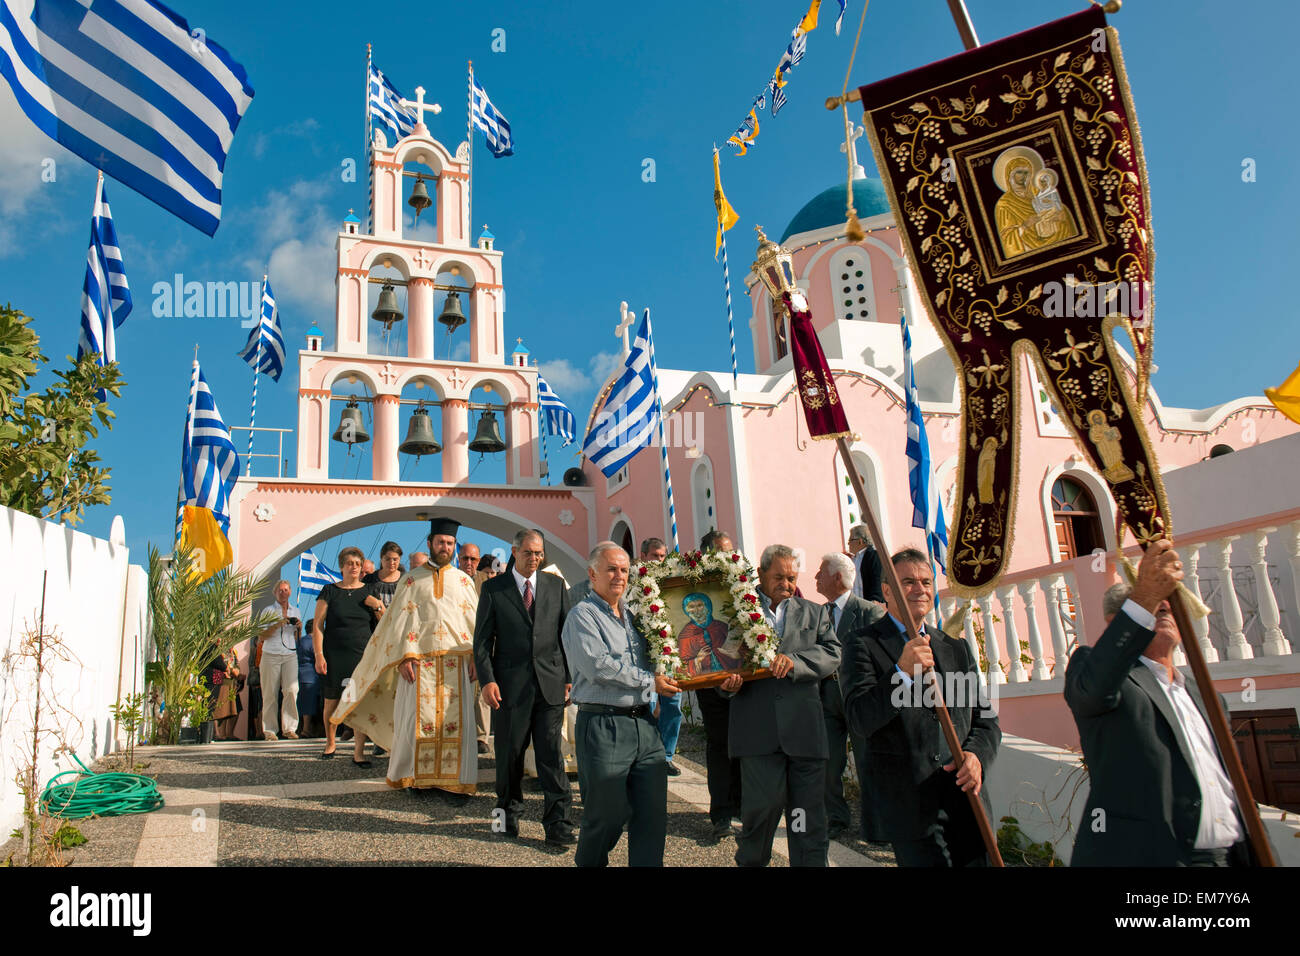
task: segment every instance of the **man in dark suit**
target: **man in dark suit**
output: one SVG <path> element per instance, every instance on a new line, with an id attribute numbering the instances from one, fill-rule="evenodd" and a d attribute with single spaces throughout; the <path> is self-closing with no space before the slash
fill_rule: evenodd
<path id="1" fill-rule="evenodd" d="M 852 559 L 855 576 L 852 586 L 852 592 L 854 596 L 878 603 L 884 603 L 882 588 L 883 569 L 880 557 L 871 543 L 867 526 L 863 523 L 851 527 L 848 539 L 849 554 Z"/>
<path id="2" fill-rule="evenodd" d="M 1065 674 L 1065 699 L 1074 714 L 1090 779 L 1090 791 L 1071 860 L 1073 866 L 1219 866 L 1248 863 L 1249 856 L 1233 787 L 1224 768 L 1198 688 L 1174 668 L 1172 654 L 1181 637 L 1166 600 L 1183 577 L 1182 566 L 1168 539 L 1160 539 L 1147 547 L 1134 585 L 1116 584 L 1107 591 L 1102 605 L 1108 626 L 1094 646 L 1076 649 Z"/>
<path id="3" fill-rule="evenodd" d="M 790 866 L 826 866 L 828 844 L 824 788 L 828 751 L 820 694 L 821 682 L 835 672 L 840 663 L 840 645 L 826 608 L 793 595 L 797 576 L 795 552 L 782 544 L 765 548 L 759 567 L 759 590 L 763 613 L 779 638 L 778 652 L 770 668 L 773 677 L 746 683 L 735 673 L 720 686 L 722 694 L 732 696 L 728 737 L 730 755 L 740 760 L 742 784 L 741 821 L 736 861 L 739 866 L 766 866 L 770 859 L 774 837 L 784 810 L 786 816 Z"/>
<path id="4" fill-rule="evenodd" d="M 859 734 L 850 734 L 844 710 L 839 670 L 822 681 L 820 690 L 829 751 L 826 779 L 826 800 L 829 840 L 836 840 L 851 824 L 851 812 L 843 794 L 843 776 L 847 760 L 847 741 L 852 740 L 859 787 L 862 818 L 861 831 L 864 841 L 883 842 L 868 773 L 865 741 Z M 818 592 L 825 598 L 831 622 L 844 648 L 855 634 L 885 615 L 884 608 L 855 596 L 849 590 L 855 571 L 851 560 L 841 553 L 824 554 L 815 579 Z"/>
<path id="5" fill-rule="evenodd" d="M 728 750 L 730 705 L 730 698 L 715 688 L 701 688 L 696 693 L 706 736 L 706 779 L 710 802 L 709 814 L 712 840 L 721 840 L 732 833 L 732 819 L 739 816 L 742 800 L 742 787 L 740 763 Z M 713 550 L 731 553 L 734 549 L 733 540 L 725 531 L 711 530 L 704 535 L 700 543 L 701 552 Z"/>
<path id="6" fill-rule="evenodd" d="M 841 680 L 851 730 L 865 736 L 884 833 L 893 845 L 899 866 L 962 866 L 987 864 L 987 855 L 966 792 L 977 792 L 991 818 L 991 808 L 982 782 L 995 757 L 1001 736 L 996 716 L 983 698 L 976 662 L 966 642 L 937 631 L 925 631 L 925 620 L 934 603 L 933 577 L 927 555 L 909 547 L 891 558 L 903 593 L 898 596 L 887 583 L 883 588 L 888 615 L 871 624 L 847 645 Z M 955 767 L 933 706 L 934 693 L 925 694 L 926 682 L 937 678 L 964 754 L 963 766 Z M 907 641 L 903 615 L 910 615 L 921 636 Z"/>
<path id="7" fill-rule="evenodd" d="M 542 822 L 548 843 L 563 846 L 577 842 L 568 815 L 571 797 L 561 749 L 561 732 L 564 710 L 571 684 L 560 631 L 571 606 L 564 583 L 558 576 L 537 571 L 544 559 L 545 544 L 542 532 L 532 528 L 517 533 L 513 543 L 513 570 L 485 581 L 480 592 L 474 637 L 475 663 L 484 701 L 495 711 L 493 722 L 496 745 L 496 778 L 497 808 L 505 813 L 505 833 L 518 837 L 518 821 L 523 809 L 522 784 L 525 752 L 531 737 L 535 754 L 538 779 L 546 798 Z"/>

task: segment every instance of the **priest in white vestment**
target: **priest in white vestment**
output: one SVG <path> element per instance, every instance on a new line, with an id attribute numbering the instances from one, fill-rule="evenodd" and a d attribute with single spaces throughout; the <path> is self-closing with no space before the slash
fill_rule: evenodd
<path id="1" fill-rule="evenodd" d="M 459 523 L 449 519 L 435 519 L 431 524 L 429 563 L 404 575 L 390 605 L 373 634 L 332 719 L 361 731 L 390 752 L 387 782 L 393 788 L 436 788 L 461 794 L 475 793 L 478 778 L 473 651 L 472 641 L 478 598 L 472 579 L 452 563 Z"/>

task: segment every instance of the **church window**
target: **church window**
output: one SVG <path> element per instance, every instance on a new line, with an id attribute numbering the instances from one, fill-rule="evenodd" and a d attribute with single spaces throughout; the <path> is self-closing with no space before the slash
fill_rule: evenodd
<path id="1" fill-rule="evenodd" d="M 1052 506 L 1057 538 L 1059 560 L 1064 561 L 1092 553 L 1095 549 L 1105 546 L 1098 508 L 1092 496 L 1082 484 L 1066 476 L 1057 479 L 1052 488 Z"/>
<path id="2" fill-rule="evenodd" d="M 833 291 L 837 293 L 844 304 L 839 314 L 843 320 L 871 320 L 874 316 L 874 302 L 871 287 L 870 264 L 864 249 L 856 246 L 849 246 L 836 251 L 830 264 L 829 273 L 832 277 L 838 276 L 838 281 L 833 283 Z"/>

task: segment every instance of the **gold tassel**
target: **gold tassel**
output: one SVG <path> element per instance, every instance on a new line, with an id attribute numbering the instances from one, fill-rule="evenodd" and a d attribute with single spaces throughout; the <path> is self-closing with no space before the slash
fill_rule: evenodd
<path id="1" fill-rule="evenodd" d="M 945 623 L 943 629 L 944 633 L 955 640 L 965 640 L 964 630 L 965 622 L 970 606 L 970 601 L 960 601 L 957 607 Z"/>
<path id="2" fill-rule="evenodd" d="M 846 104 L 841 104 L 845 131 L 845 150 L 847 165 L 847 186 L 846 190 L 847 206 L 846 236 L 849 241 L 856 242 L 865 239 L 866 234 L 858 218 L 853 200 L 853 178 L 854 170 L 853 155 L 852 124 L 849 118 Z"/>
<path id="3" fill-rule="evenodd" d="M 1192 620 L 1196 620 L 1207 617 L 1212 613 L 1210 608 L 1198 597 L 1180 582 L 1176 589 L 1181 593 L 1189 616 Z M 1137 567 L 1128 556 L 1121 553 L 1117 557 L 1130 587 L 1136 583 L 1137 575 Z M 1191 639 L 1196 639 L 1195 635 L 1190 635 Z"/>

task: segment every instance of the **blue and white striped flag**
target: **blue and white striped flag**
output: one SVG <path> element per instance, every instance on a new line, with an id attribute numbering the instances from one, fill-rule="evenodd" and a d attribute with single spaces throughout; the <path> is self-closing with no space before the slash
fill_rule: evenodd
<path id="1" fill-rule="evenodd" d="M 948 538 L 943 511 L 932 469 L 927 434 L 920 406 L 911 354 L 911 340 L 906 317 L 902 315 L 901 321 L 904 355 L 904 387 L 906 395 L 906 413 L 907 427 L 906 456 L 908 461 L 910 493 L 914 508 L 912 526 L 926 530 L 927 547 L 932 558 L 946 574 Z"/>
<path id="2" fill-rule="evenodd" d="M 842 23 L 846 9 L 846 0 L 838 0 L 838 2 L 840 9 L 835 25 L 835 32 L 837 36 L 840 35 Z"/>
<path id="3" fill-rule="evenodd" d="M 549 434 L 564 439 L 563 447 L 567 447 L 576 438 L 576 418 L 572 411 L 562 402 L 543 377 L 538 374 L 538 390 L 539 402 Z"/>
<path id="4" fill-rule="evenodd" d="M 318 596 L 326 584 L 341 582 L 341 574 L 325 565 L 311 550 L 300 554 L 299 563 L 299 599 L 310 596 Z"/>
<path id="5" fill-rule="evenodd" d="M 372 124 L 386 133 L 387 145 L 391 148 L 400 139 L 412 133 L 416 122 L 416 114 L 401 104 L 402 96 L 392 85 L 381 71 L 371 65 L 369 69 L 369 107 Z"/>
<path id="6" fill-rule="evenodd" d="M 268 374 L 278 383 L 285 363 L 285 350 L 281 325 L 275 300 L 268 280 L 264 280 L 260 322 L 250 335 L 245 347 L 239 354 L 241 358 L 257 371 Z"/>
<path id="7" fill-rule="evenodd" d="M 20 108 L 43 132 L 106 173 L 211 236 L 220 222 L 223 169 L 234 133 L 254 94 L 245 71 L 221 46 L 156 0 L 0 0 L 0 72 L 11 85 Z"/>
<path id="8" fill-rule="evenodd" d="M 239 460 L 237 452 L 196 359 L 194 360 L 183 444 L 179 512 L 187 505 L 210 509 L 223 534 L 229 534 L 229 493 L 239 473 Z M 178 513 L 178 539 L 181 518 Z"/>
<path id="9" fill-rule="evenodd" d="M 482 86 L 479 85 L 471 72 L 471 123 L 483 132 L 488 148 L 496 158 L 513 155 L 513 142 L 510 126 L 505 117 L 494 107 Z"/>
<path id="10" fill-rule="evenodd" d="M 782 88 L 777 87 L 773 93 L 772 108 L 772 116 L 776 117 L 780 110 L 787 102 L 787 97 Z"/>
<path id="11" fill-rule="evenodd" d="M 77 358 L 89 353 L 100 353 L 98 363 L 101 367 L 115 360 L 115 328 L 121 325 L 131 310 L 132 299 L 101 173 L 98 178 L 87 259 L 87 269 L 82 293 L 80 331 Z M 101 389 L 100 397 L 103 401 L 107 396 Z"/>
<path id="12" fill-rule="evenodd" d="M 624 372 L 613 387 L 584 442 L 583 454 L 608 477 L 614 475 L 641 449 L 652 443 L 661 416 L 654 372 L 649 311 L 646 309 L 624 364 Z"/>

